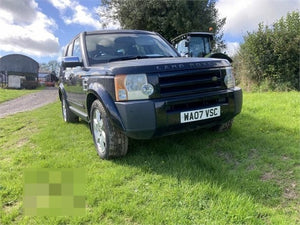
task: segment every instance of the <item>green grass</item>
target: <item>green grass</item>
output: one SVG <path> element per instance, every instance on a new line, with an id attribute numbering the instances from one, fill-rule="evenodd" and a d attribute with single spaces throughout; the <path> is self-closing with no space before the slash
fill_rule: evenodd
<path id="1" fill-rule="evenodd" d="M 288 93 L 245 93 L 242 113 L 236 117 L 233 127 L 229 132 L 219 133 L 204 130 L 145 141 L 130 140 L 128 156 L 107 162 L 99 159 L 94 148 L 91 135 L 87 125 L 82 122 L 75 124 L 66 124 L 62 121 L 59 101 L 34 111 L 17 114 L 0 120 L 0 193 L 2 204 L 0 216 L 0 224 L 285 224 L 300 224 L 299 199 L 299 127 L 300 123 L 299 92 Z M 85 168 L 87 172 L 86 200 L 86 215 L 79 217 L 32 217 L 24 216 L 22 207 L 23 179 L 24 168 Z"/>
<path id="2" fill-rule="evenodd" d="M 31 93 L 36 92 L 40 90 L 40 88 L 33 90 L 29 90 L 21 89 L 23 90 L 11 89 L 6 89 L 0 88 L 0 103 L 17 98 L 18 97 Z"/>

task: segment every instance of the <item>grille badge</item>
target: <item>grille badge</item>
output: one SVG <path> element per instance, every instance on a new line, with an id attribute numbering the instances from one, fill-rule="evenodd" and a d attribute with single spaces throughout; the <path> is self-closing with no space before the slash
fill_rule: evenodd
<path id="1" fill-rule="evenodd" d="M 212 82 L 213 80 L 214 82 L 218 80 L 218 77 L 217 76 L 213 76 L 212 78 Z"/>

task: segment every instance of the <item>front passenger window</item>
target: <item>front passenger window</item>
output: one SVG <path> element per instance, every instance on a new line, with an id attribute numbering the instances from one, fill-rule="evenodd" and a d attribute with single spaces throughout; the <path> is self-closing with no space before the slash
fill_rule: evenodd
<path id="1" fill-rule="evenodd" d="M 77 38 L 74 42 L 73 50 L 73 54 L 71 55 L 78 57 L 81 62 L 82 58 L 81 51 L 80 47 L 79 38 Z"/>

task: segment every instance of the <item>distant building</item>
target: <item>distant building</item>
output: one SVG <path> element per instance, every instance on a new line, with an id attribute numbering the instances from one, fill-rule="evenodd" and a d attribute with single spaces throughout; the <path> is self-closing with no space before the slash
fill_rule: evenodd
<path id="1" fill-rule="evenodd" d="M 54 87 L 56 83 L 58 80 L 58 79 L 54 71 L 52 72 L 46 72 L 40 71 L 38 75 L 38 81 L 40 86 L 50 86 Z"/>
<path id="2" fill-rule="evenodd" d="M 44 72 L 40 72 L 38 75 L 38 81 L 41 86 L 45 86 L 45 84 L 49 76 L 49 73 Z"/>
<path id="3" fill-rule="evenodd" d="M 39 65 L 36 61 L 31 58 L 24 55 L 18 54 L 10 54 L 12 55 L 7 55 L 0 58 L 0 77 L 1 77 L 0 81 L 3 87 L 3 82 L 10 88 L 20 88 L 33 89 L 37 87 L 38 83 L 38 77 Z"/>

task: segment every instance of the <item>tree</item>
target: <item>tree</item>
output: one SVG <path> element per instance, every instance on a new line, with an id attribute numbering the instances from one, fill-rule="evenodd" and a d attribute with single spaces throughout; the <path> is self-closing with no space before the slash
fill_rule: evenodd
<path id="1" fill-rule="evenodd" d="M 260 23 L 256 32 L 248 33 L 244 38 L 244 43 L 241 45 L 239 54 L 235 59 L 237 66 L 237 74 L 240 74 L 240 79 L 244 79 L 241 76 L 245 77 L 252 82 L 259 86 L 265 86 L 270 89 L 285 90 L 289 90 L 294 89 L 299 90 L 299 63 L 300 31 L 300 17 L 299 12 L 293 12 L 287 14 L 286 18 L 283 17 L 272 25 L 270 27 Z"/>
<path id="2" fill-rule="evenodd" d="M 49 63 L 43 63 L 39 65 L 40 67 L 40 69 L 38 69 L 42 72 L 45 72 L 54 73 L 58 74 L 59 68 L 60 66 L 58 61 L 54 60 L 51 61 L 47 62 Z"/>
<path id="3" fill-rule="evenodd" d="M 102 6 L 115 12 L 111 17 L 115 20 L 119 21 L 122 28 L 127 29 L 136 29 L 154 31 L 159 33 L 165 37 L 168 41 L 183 33 L 194 31 L 208 31 L 211 26 L 215 33 L 215 37 L 217 48 L 224 48 L 225 46 L 224 42 L 222 39 L 223 35 L 222 28 L 225 23 L 225 18 L 219 19 L 217 10 L 215 7 L 216 0 L 151 0 L 144 1 L 140 0 L 102 0 Z"/>

